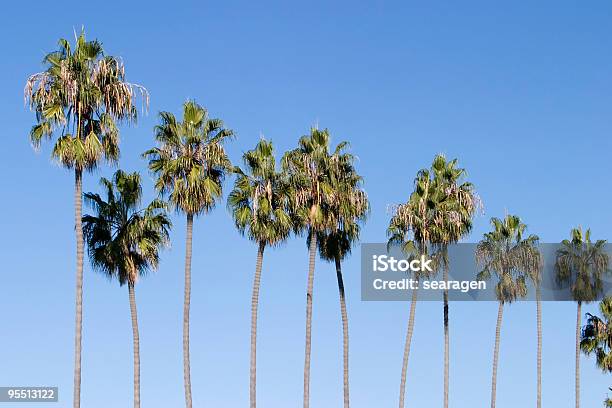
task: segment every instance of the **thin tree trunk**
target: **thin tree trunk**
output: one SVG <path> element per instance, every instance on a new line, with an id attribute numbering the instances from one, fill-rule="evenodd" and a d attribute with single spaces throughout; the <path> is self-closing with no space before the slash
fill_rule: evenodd
<path id="1" fill-rule="evenodd" d="M 575 407 L 578 408 L 580 407 L 580 350 L 581 328 L 581 301 L 578 301 L 577 306 L 576 332 L 575 349 Z"/>
<path id="2" fill-rule="evenodd" d="M 409 318 L 404 351 L 400 385 L 400 389 L 399 408 L 404 408 L 405 394 L 406 382 L 407 370 L 411 345 L 411 341 L 413 333 L 414 328 L 415 314 L 417 302 L 417 290 L 413 290 L 412 294 Z"/>
<path id="3" fill-rule="evenodd" d="M 265 246 L 265 244 L 262 240 L 259 244 L 257 256 L 255 273 L 252 292 L 251 313 L 251 329 L 250 352 L 250 408 L 256 408 L 256 354 L 257 332 L 257 326 L 258 306 L 260 286 L 262 265 Z"/>
<path id="4" fill-rule="evenodd" d="M 139 337 L 139 333 L 137 313 L 134 284 L 130 283 L 128 285 L 132 329 L 133 333 L 133 346 L 134 368 L 133 366 L 134 374 L 134 408 L 140 408 L 140 360 Z"/>
<path id="5" fill-rule="evenodd" d="M 495 408 L 496 404 L 496 396 L 497 374 L 499 354 L 500 338 L 502 321 L 503 315 L 503 303 L 499 302 L 498 314 L 497 318 L 496 331 L 494 351 L 493 362 L 492 378 L 491 395 L 491 408 Z"/>
<path id="6" fill-rule="evenodd" d="M 536 303 L 537 325 L 537 408 L 541 408 L 542 390 L 542 377 L 541 373 L 542 363 L 542 323 L 541 300 L 541 292 L 539 284 L 537 284 L 536 289 Z"/>
<path id="7" fill-rule="evenodd" d="M 449 312 L 448 289 L 445 288 L 443 298 L 444 306 L 444 408 L 448 408 L 449 400 L 449 331 Z M 447 287 L 446 283 L 448 282 L 448 266 L 445 260 L 444 277 L 445 287 Z"/>
<path id="8" fill-rule="evenodd" d="M 187 214 L 186 237 L 185 273 L 184 302 L 183 327 L 183 354 L 184 376 L 184 380 L 185 400 L 187 408 L 192 408 L 192 398 L 190 372 L 190 352 L 189 339 L 190 317 L 191 276 L 192 241 L 193 227 L 193 214 Z"/>
<path id="9" fill-rule="evenodd" d="M 77 257 L 76 264 L 76 301 L 75 324 L 74 378 L 73 399 L 73 408 L 80 408 L 81 382 L 81 359 L 82 337 L 82 316 L 83 294 L 83 241 L 82 218 L 82 170 L 77 168 L 75 171 L 75 189 L 74 194 L 75 216 L 76 252 Z"/>
<path id="10" fill-rule="evenodd" d="M 341 267 L 341 261 L 338 255 L 335 258 L 336 273 L 338 285 L 340 302 L 343 336 L 343 388 L 344 408 L 349 408 L 350 403 L 349 392 L 349 343 L 348 320 L 343 279 Z"/>
<path id="11" fill-rule="evenodd" d="M 311 239 L 309 253 L 309 267 L 307 289 L 306 327 L 305 344 L 304 382 L 303 408 L 309 408 L 309 396 L 310 376 L 311 354 L 311 341 L 312 319 L 313 284 L 314 282 L 315 260 L 316 256 L 317 240 L 316 232 L 311 229 Z"/>

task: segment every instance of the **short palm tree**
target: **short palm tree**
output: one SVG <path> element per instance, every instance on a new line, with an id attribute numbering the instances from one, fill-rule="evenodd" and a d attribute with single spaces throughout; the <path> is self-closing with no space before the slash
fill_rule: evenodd
<path id="1" fill-rule="evenodd" d="M 598 316 L 587 313 L 587 324 L 582 330 L 580 347 L 585 355 L 590 355 L 594 354 L 596 357 L 596 365 L 605 373 L 612 373 L 612 297 L 606 295 L 599 305 L 601 316 Z M 608 398 L 605 401 L 606 408 L 612 406 L 612 400 Z"/>
<path id="2" fill-rule="evenodd" d="M 126 82 L 124 66 L 118 58 L 104 55 L 101 43 L 96 40 L 87 41 L 83 30 L 79 35 L 75 35 L 75 42 L 72 46 L 67 39 L 59 39 L 59 49 L 46 55 L 43 61 L 46 66 L 45 71 L 31 75 L 26 82 L 24 94 L 30 108 L 36 112 L 36 123 L 30 131 L 30 139 L 34 147 L 38 148 L 44 140 L 57 136 L 51 155 L 64 167 L 75 171 L 75 190 L 74 194 L 76 245 L 76 303 L 73 407 L 80 408 L 81 372 L 83 260 L 82 209 L 82 172 L 95 169 L 103 158 L 110 162 L 116 161 L 119 155 L 119 132 L 116 125 L 117 121 L 136 121 L 135 91 L 140 91 L 145 105 L 148 104 L 148 93 L 143 87 Z"/>
<path id="3" fill-rule="evenodd" d="M 256 408 L 256 360 L 257 318 L 262 266 L 264 251 L 267 246 L 275 246 L 287 239 L 292 228 L 292 221 L 288 211 L 288 185 L 282 172 L 277 171 L 272 141 L 260 140 L 254 149 L 247 152 L 243 155 L 245 170 L 236 168 L 237 176 L 234 187 L 228 198 L 228 205 L 232 213 L 236 226 L 241 233 L 246 235 L 258 245 L 257 257 L 252 294 L 251 309 L 250 378 L 250 408 Z"/>
<path id="4" fill-rule="evenodd" d="M 192 398 L 190 372 L 189 343 L 192 241 L 194 216 L 211 211 L 222 196 L 223 181 L 227 173 L 233 169 L 224 147 L 224 142 L 233 136 L 233 132 L 225 128 L 221 120 L 209 118 L 207 110 L 193 101 L 186 101 L 183 106 L 183 120 L 179 122 L 171 112 L 160 112 L 160 124 L 155 127 L 155 137 L 159 145 L 147 151 L 142 155 L 149 158 L 149 169 L 158 176 L 155 185 L 160 194 L 168 196 L 170 202 L 178 212 L 185 214 L 187 219 L 186 232 L 185 277 L 183 328 L 183 354 L 185 397 L 186 407 L 192 408 Z"/>
<path id="5" fill-rule="evenodd" d="M 339 293 L 343 338 L 343 399 L 345 408 L 350 407 L 349 380 L 349 341 L 348 318 L 342 268 L 342 262 L 350 253 L 353 245 L 359 240 L 360 224 L 364 222 L 369 210 L 369 204 L 366 193 L 362 188 L 362 179 L 357 173 L 353 163 L 353 156 L 345 152 L 341 165 L 332 167 L 332 180 L 334 191 L 339 197 L 328 211 L 330 217 L 334 220 L 328 231 L 317 231 L 317 242 L 319 242 L 319 252 L 322 259 L 333 262 L 335 266 Z M 338 156 L 331 156 L 335 159 Z"/>
<path id="6" fill-rule="evenodd" d="M 580 227 L 571 230 L 571 240 L 563 240 L 560 247 L 557 251 L 556 263 L 557 281 L 561 284 L 570 284 L 573 298 L 577 303 L 575 354 L 575 407 L 579 408 L 580 404 L 580 351 L 581 329 L 581 311 L 582 303 L 588 303 L 596 300 L 603 290 L 602 278 L 603 274 L 608 272 L 609 257 L 605 251 L 606 240 L 592 241 L 590 229 L 583 231 Z"/>
<path id="7" fill-rule="evenodd" d="M 496 391 L 500 338 L 504 304 L 510 303 L 527 295 L 527 287 L 526 280 L 531 276 L 535 276 L 540 269 L 542 263 L 541 256 L 536 246 L 539 237 L 533 235 L 523 238 L 527 226 L 521 222 L 519 216 L 507 215 L 503 220 L 496 218 L 491 219 L 493 230 L 485 234 L 482 240 L 478 243 L 476 251 L 476 259 L 483 269 L 478 275 L 478 280 L 490 280 L 494 274 L 497 278 L 496 295 L 499 303 L 497 319 L 493 362 L 491 396 L 491 408 L 496 408 Z"/>
<path id="8" fill-rule="evenodd" d="M 351 156 L 344 152 L 347 143 L 340 143 L 332 153 L 329 148 L 330 138 L 329 131 L 312 128 L 309 135 L 301 136 L 297 148 L 286 153 L 282 160 L 283 169 L 287 174 L 291 189 L 290 198 L 290 205 L 295 231 L 300 232 L 306 231 L 308 236 L 309 256 L 309 267 L 307 283 L 306 327 L 305 346 L 304 385 L 303 403 L 305 408 L 309 408 L 309 397 L 311 352 L 312 306 L 314 275 L 318 233 L 338 226 L 329 214 L 330 209 L 337 204 L 340 197 L 334 190 L 334 183 L 332 179 L 332 169 L 337 168 L 350 159 Z"/>
<path id="9" fill-rule="evenodd" d="M 448 282 L 449 268 L 447 257 L 448 245 L 456 243 L 471 231 L 473 218 L 480 205 L 480 202 L 471 183 L 464 180 L 466 173 L 465 169 L 457 167 L 458 159 L 448 160 L 440 154 L 434 158 L 430 171 L 433 178 L 432 186 L 435 191 L 433 195 L 435 204 L 437 233 L 432 236 L 432 244 L 439 248 L 444 268 L 444 281 Z M 448 289 L 445 289 L 443 294 L 444 348 L 444 408 L 448 408 L 449 400 L 449 365 L 450 359 L 449 336 L 449 312 Z"/>
<path id="10" fill-rule="evenodd" d="M 437 207 L 435 189 L 428 170 L 421 170 L 417 175 L 414 184 L 414 190 L 411 194 L 408 201 L 397 207 L 390 221 L 387 233 L 389 237 L 388 248 L 398 247 L 408 256 L 416 254 L 428 254 L 434 237 L 440 235 L 439 226 L 436 222 Z M 403 408 L 405 404 L 405 394 L 407 370 L 411 346 L 411 340 L 413 335 L 418 293 L 417 289 L 413 290 L 411 296 L 411 303 L 403 356 L 400 384 L 399 407 Z M 429 278 L 434 273 L 414 273 L 417 280 Z"/>
<path id="11" fill-rule="evenodd" d="M 127 284 L 128 290 L 133 336 L 134 370 L 134 408 L 140 408 L 140 368 L 139 335 L 135 294 L 135 285 L 139 278 L 149 271 L 157 268 L 159 261 L 159 248 L 169 243 L 169 231 L 171 223 L 166 211 L 165 203 L 156 199 L 144 208 L 139 208 L 142 193 L 139 173 L 128 174 L 118 169 L 111 181 L 102 177 L 101 183 L 105 189 L 105 197 L 92 193 L 86 193 L 85 198 L 95 212 L 95 215 L 84 215 L 83 220 L 83 230 L 92 267 L 112 279 L 117 279 L 121 286 Z"/>

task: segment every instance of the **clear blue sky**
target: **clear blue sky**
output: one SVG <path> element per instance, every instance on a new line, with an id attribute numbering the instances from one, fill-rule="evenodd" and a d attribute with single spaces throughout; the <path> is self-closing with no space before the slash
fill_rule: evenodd
<path id="1" fill-rule="evenodd" d="M 387 205 L 406 200 L 415 172 L 440 152 L 459 158 L 482 197 L 486 208 L 468 241 L 476 241 L 488 227 L 488 217 L 516 212 L 544 242 L 560 241 L 576 225 L 590 226 L 597 238 L 612 239 L 610 163 L 612 140 L 612 4 L 608 1 L 517 1 L 506 4 L 470 0 L 459 2 L 254 2 L 241 1 L 133 4 L 129 2 L 10 2 L 0 14 L 1 53 L 0 80 L 3 147 L 0 252 L 2 283 L 0 287 L 0 385 L 59 385 L 62 408 L 70 405 L 72 389 L 74 301 L 73 175 L 49 161 L 49 145 L 36 155 L 26 139 L 35 116 L 24 107 L 22 89 L 28 74 L 41 70 L 41 58 L 83 24 L 90 38 L 100 38 L 107 53 L 124 58 L 128 79 L 145 85 L 151 92 L 150 114 L 123 132 L 121 168 L 147 173 L 139 154 L 153 144 L 152 131 L 158 110 L 178 111 L 185 98 L 196 98 L 239 135 L 228 147 L 234 161 L 264 134 L 282 152 L 294 146 L 298 137 L 316 123 L 331 130 L 335 141 L 349 139 L 372 202 L 372 214 L 362 234 L 365 242 L 383 242 L 388 218 Z M 236 232 L 223 202 L 211 214 L 196 220 L 194 235 L 192 326 L 192 375 L 195 406 L 238 407 L 247 405 L 250 294 L 256 247 Z M 261 407 L 297 407 L 301 405 L 307 252 L 303 239 L 291 239 L 284 247 L 266 253 L 261 294 L 258 360 L 258 396 Z M 175 407 L 183 404 L 181 329 L 184 241 L 184 219 L 174 216 L 173 246 L 164 254 L 160 270 L 137 285 L 141 338 L 143 407 Z M 127 290 L 92 272 L 86 263 L 84 291 L 83 406 L 87 408 L 131 406 L 132 354 Z M 396 405 L 408 303 L 360 303 L 358 252 L 345 265 L 350 323 L 352 404 L 356 408 L 389 407 Z M 480 407 L 488 405 L 496 304 L 451 304 L 451 407 Z M 333 266 L 319 261 L 315 278 L 312 383 L 312 407 L 323 408 L 341 406 L 341 326 Z M 527 303 L 509 306 L 504 321 L 498 389 L 499 408 L 535 405 L 535 304 Z M 419 303 L 406 393 L 411 407 L 439 406 L 442 401 L 442 304 Z M 543 407 L 572 406 L 575 304 L 544 304 Z M 593 359 L 582 358 L 583 407 L 599 407 L 611 381 L 596 369 Z M 97 190 L 97 179 L 113 170 L 104 168 L 85 178 L 85 191 Z M 152 196 L 151 176 L 145 175 L 145 190 Z"/>

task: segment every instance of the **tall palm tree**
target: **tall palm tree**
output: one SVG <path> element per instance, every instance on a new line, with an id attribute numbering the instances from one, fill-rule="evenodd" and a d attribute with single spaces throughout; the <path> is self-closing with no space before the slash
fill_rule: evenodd
<path id="1" fill-rule="evenodd" d="M 250 374 L 250 408 L 256 408 L 256 358 L 257 318 L 262 266 L 264 251 L 267 246 L 277 245 L 287 239 L 292 227 L 292 220 L 287 210 L 288 192 L 288 185 L 282 172 L 277 171 L 272 141 L 260 140 L 254 149 L 247 152 L 243 155 L 245 170 L 235 169 L 238 175 L 234 187 L 228 198 L 228 205 L 231 210 L 236 226 L 241 233 L 247 235 L 250 239 L 258 244 L 258 249 L 252 293 L 251 310 Z"/>
<path id="2" fill-rule="evenodd" d="M 596 358 L 596 365 L 605 373 L 612 373 L 612 297 L 607 296 L 600 302 L 599 306 L 601 317 L 587 313 L 587 325 L 582 329 L 580 346 L 582 351 L 587 355 L 595 354 Z M 612 400 L 608 397 L 604 402 L 606 407 L 612 406 Z"/>
<path id="3" fill-rule="evenodd" d="M 111 180 L 102 177 L 101 183 L 105 189 L 106 199 L 95 193 L 86 193 L 85 198 L 96 214 L 83 216 L 83 231 L 86 239 L 89 257 L 93 268 L 98 270 L 112 279 L 117 279 L 121 286 L 127 284 L 128 288 L 133 337 L 134 369 L 134 408 L 140 408 L 140 368 L 139 335 L 135 294 L 135 285 L 138 279 L 149 271 L 156 269 L 159 262 L 159 249 L 169 242 L 170 219 L 167 215 L 165 203 L 156 199 L 144 208 L 139 208 L 142 193 L 140 179 L 140 175 L 136 173 L 128 174 L 118 169 Z"/>
<path id="4" fill-rule="evenodd" d="M 389 237 L 388 248 L 395 246 L 399 247 L 406 255 L 421 254 L 428 254 L 432 242 L 440 233 L 438 224 L 436 220 L 438 206 L 436 201 L 437 195 L 429 171 L 424 169 L 419 172 L 414 182 L 414 189 L 407 202 L 397 207 L 390 221 L 387 233 Z M 403 356 L 400 384 L 399 407 L 403 408 L 405 404 L 405 394 L 407 370 L 411 346 L 411 340 L 413 335 L 418 293 L 417 289 L 413 290 L 411 296 L 411 303 Z M 434 273 L 422 272 L 414 273 L 417 280 L 430 278 L 437 270 L 436 266 Z"/>
<path id="5" fill-rule="evenodd" d="M 183 106 L 183 120 L 179 122 L 171 112 L 160 112 L 160 124 L 155 127 L 155 137 L 159 145 L 147 151 L 142 155 L 149 158 L 149 169 L 158 176 L 155 185 L 160 194 L 168 196 L 170 202 L 177 211 L 186 215 L 186 242 L 183 327 L 183 348 L 184 382 L 186 407 L 192 408 L 192 399 L 190 371 L 189 345 L 192 241 L 194 216 L 209 212 L 216 204 L 222 195 L 223 180 L 232 167 L 223 145 L 225 141 L 233 136 L 233 132 L 225 128 L 221 120 L 209 118 L 207 110 L 193 101 L 186 101 Z"/>
<path id="6" fill-rule="evenodd" d="M 575 352 L 575 407 L 579 408 L 580 404 L 580 351 L 581 329 L 581 311 L 582 303 L 588 303 L 596 300 L 603 290 L 602 275 L 608 271 L 609 258 L 605 251 L 606 240 L 598 240 L 592 243 L 590 230 L 583 231 L 581 227 L 572 229 L 571 240 L 563 240 L 560 247 L 557 251 L 556 263 L 557 281 L 561 284 L 570 284 L 573 297 L 577 305 Z"/>
<path id="7" fill-rule="evenodd" d="M 309 408 L 309 399 L 311 352 L 312 308 L 315 260 L 318 241 L 317 234 L 337 226 L 330 214 L 330 209 L 337 205 L 340 196 L 334 190 L 334 183 L 332 179 L 332 169 L 336 168 L 351 160 L 351 156 L 344 152 L 347 143 L 340 143 L 332 153 L 329 148 L 330 136 L 328 129 L 320 130 L 312 127 L 309 135 L 301 136 L 297 148 L 286 153 L 282 160 L 283 169 L 287 172 L 291 189 L 290 204 L 295 231 L 300 232 L 305 230 L 310 238 L 307 240 L 309 248 L 309 267 L 307 283 L 306 327 L 305 344 L 304 385 L 303 408 Z"/>
<path id="8" fill-rule="evenodd" d="M 458 163 L 457 159 L 449 160 L 440 154 L 435 157 L 431 166 L 431 170 L 435 192 L 436 212 L 438 214 L 436 223 L 438 227 L 437 234 L 433 235 L 432 243 L 439 248 L 444 268 L 444 281 L 448 282 L 449 268 L 447 257 L 447 249 L 449 245 L 457 242 L 471 231 L 473 217 L 480 206 L 480 202 L 471 183 L 464 180 L 466 173 L 465 169 L 457 167 Z M 446 287 L 443 294 L 444 348 L 444 408 L 448 408 L 449 394 L 449 362 L 450 358 L 449 331 L 449 313 L 448 290 Z"/>
<path id="9" fill-rule="evenodd" d="M 477 245 L 476 256 L 478 263 L 484 268 L 478 275 L 478 280 L 490 280 L 494 273 L 497 279 L 496 290 L 496 296 L 499 302 L 497 319 L 493 362 L 491 396 L 491 408 L 496 408 L 496 395 L 497 375 L 500 340 L 504 304 L 512 302 L 527 295 L 527 287 L 526 280 L 531 276 L 535 276 L 542 266 L 541 256 L 536 246 L 539 237 L 533 235 L 523 238 L 527 226 L 522 222 L 518 216 L 506 215 L 505 219 L 492 218 L 491 223 L 493 230 L 485 234 L 483 238 Z"/>
<path id="10" fill-rule="evenodd" d="M 333 207 L 329 209 L 329 217 L 333 220 L 328 231 L 317 231 L 317 242 L 319 242 L 319 252 L 322 259 L 333 262 L 335 266 L 339 294 L 343 339 L 343 399 L 345 408 L 350 407 L 349 380 L 349 341 L 348 318 L 346 303 L 346 298 L 341 264 L 343 259 L 350 254 L 353 245 L 359 240 L 360 224 L 365 221 L 369 208 L 369 204 L 366 193 L 362 188 L 362 179 L 355 170 L 353 163 L 353 157 L 346 152 L 341 166 L 333 166 L 331 170 L 331 178 L 334 190 L 339 198 L 333 201 Z"/>
<path id="11" fill-rule="evenodd" d="M 37 150 L 43 141 L 57 135 L 51 156 L 67 169 L 73 169 L 75 177 L 74 191 L 76 248 L 76 297 L 73 407 L 80 408 L 81 372 L 82 315 L 83 265 L 82 204 L 82 172 L 94 170 L 103 158 L 110 162 L 115 162 L 119 156 L 119 133 L 116 121 L 132 122 L 136 120 L 135 91 L 141 93 L 145 105 L 149 104 L 146 88 L 126 82 L 124 67 L 120 59 L 104 55 L 101 43 L 96 40 L 87 41 L 83 30 L 75 39 L 74 45 L 62 38 L 58 42 L 58 49 L 46 55 L 43 61 L 47 69 L 29 77 L 25 85 L 24 96 L 30 108 L 36 112 L 36 123 L 30 131 L 30 141 Z"/>

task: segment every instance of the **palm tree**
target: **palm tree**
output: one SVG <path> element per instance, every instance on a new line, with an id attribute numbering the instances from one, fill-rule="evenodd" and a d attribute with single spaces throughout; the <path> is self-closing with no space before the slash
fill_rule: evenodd
<path id="1" fill-rule="evenodd" d="M 189 341 L 189 329 L 191 282 L 192 235 L 194 216 L 209 212 L 216 204 L 222 195 L 223 180 L 232 167 L 223 145 L 225 141 L 233 136 L 233 132 L 225 128 L 221 120 L 209 118 L 207 110 L 193 101 L 186 101 L 183 106 L 183 120 L 179 122 L 171 112 L 160 112 L 160 124 L 155 127 L 155 137 L 160 146 L 146 151 L 143 155 L 149 158 L 149 169 L 158 176 L 155 185 L 160 194 L 168 196 L 170 202 L 178 212 L 186 214 L 187 223 L 186 230 L 185 279 L 183 325 L 183 354 L 185 395 L 186 407 L 192 408 L 192 398 L 190 374 Z"/>
<path id="2" fill-rule="evenodd" d="M 444 281 L 448 282 L 449 268 L 447 257 L 447 249 L 449 245 L 457 242 L 471 231 L 473 217 L 480 206 L 480 202 L 475 192 L 472 184 L 463 180 L 466 174 L 465 169 L 457 167 L 457 159 L 449 161 L 440 154 L 435 157 L 431 167 L 433 181 L 432 185 L 435 190 L 436 214 L 437 233 L 432 236 L 432 243 L 439 248 L 444 268 Z M 449 337 L 449 314 L 448 289 L 445 289 L 443 294 L 444 332 L 444 408 L 448 408 L 449 394 L 449 362 L 450 358 Z"/>
<path id="3" fill-rule="evenodd" d="M 322 259 L 333 262 L 335 265 L 339 294 L 341 316 L 343 336 L 343 399 L 345 408 L 350 407 L 349 386 L 349 342 L 348 319 L 346 300 L 341 264 L 343 259 L 351 252 L 352 247 L 359 239 L 360 223 L 365 221 L 369 208 L 369 204 L 366 193 L 361 187 L 362 179 L 357 173 L 353 164 L 353 157 L 346 152 L 341 166 L 333 166 L 331 176 L 334 190 L 339 197 L 329 211 L 329 215 L 334 221 L 329 230 L 317 232 L 317 242 L 319 242 L 319 252 Z M 334 160 L 338 156 L 332 156 Z"/>
<path id="4" fill-rule="evenodd" d="M 601 317 L 588 313 L 586 314 L 587 318 L 587 325 L 582 329 L 580 349 L 587 355 L 595 354 L 596 359 L 596 363 L 599 368 L 606 373 L 612 373 L 612 296 L 607 296 L 600 302 L 599 306 Z"/>
<path id="5" fill-rule="evenodd" d="M 439 235 L 439 228 L 436 222 L 437 206 L 435 190 L 433 186 L 429 171 L 424 169 L 419 172 L 414 182 L 414 189 L 407 202 L 397 207 L 390 221 L 387 233 L 389 237 L 388 248 L 398 246 L 406 255 L 416 254 L 427 254 L 434 236 Z M 403 408 L 405 404 L 405 394 L 407 370 L 415 319 L 418 291 L 413 289 L 411 296 L 411 304 L 404 350 L 400 384 L 399 407 Z M 414 273 L 417 280 L 429 278 L 433 273 L 429 274 L 425 272 Z"/>
<path id="6" fill-rule="evenodd" d="M 82 173 L 96 168 L 102 158 L 114 163 L 119 155 L 119 134 L 116 121 L 132 122 L 136 120 L 135 91 L 139 91 L 148 106 L 148 93 L 144 87 L 126 82 L 124 67 L 120 59 L 104 55 L 101 43 L 96 40 L 87 41 L 83 30 L 76 38 L 73 46 L 67 39 L 59 39 L 59 49 L 46 55 L 43 62 L 46 66 L 45 71 L 31 75 L 25 84 L 24 95 L 30 108 L 36 112 L 36 123 L 30 131 L 30 140 L 36 150 L 44 140 L 57 136 L 51 156 L 65 168 L 75 170 L 75 189 L 74 193 L 76 248 L 76 302 L 73 407 L 80 408 L 81 370 L 83 260 L 82 209 Z"/>
<path id="7" fill-rule="evenodd" d="M 231 210 L 236 226 L 242 234 L 246 234 L 250 239 L 258 244 L 258 249 L 252 294 L 251 311 L 250 376 L 250 404 L 251 408 L 256 408 L 256 357 L 257 319 L 261 274 L 264 251 L 267 246 L 277 245 L 287 239 L 292 227 L 292 219 L 287 211 L 288 187 L 283 173 L 276 170 L 276 164 L 273 146 L 270 141 L 260 140 L 254 149 L 247 152 L 243 155 L 245 170 L 235 169 L 238 175 L 234 187 L 228 198 L 228 205 Z"/>
<path id="8" fill-rule="evenodd" d="M 580 404 L 580 351 L 581 329 L 581 311 L 582 303 L 588 303 L 596 300 L 603 290 L 602 275 L 608 271 L 609 258 L 605 251 L 606 240 L 598 240 L 592 243 L 590 230 L 583 231 L 581 227 L 572 229 L 571 234 L 571 240 L 563 240 L 557 252 L 556 262 L 557 280 L 560 284 L 570 284 L 573 298 L 577 301 L 576 336 L 575 347 L 575 407 L 579 408 Z"/>
<path id="9" fill-rule="evenodd" d="M 479 280 L 491 280 L 493 273 L 497 277 L 496 294 L 499 303 L 497 319 L 493 362 L 491 396 L 491 408 L 496 408 L 496 391 L 500 338 L 504 304 L 512 302 L 527 295 L 526 279 L 537 274 L 542 264 L 540 253 L 536 247 L 539 238 L 533 234 L 523 238 L 526 228 L 518 216 L 506 215 L 505 219 L 492 218 L 491 223 L 493 230 L 485 234 L 482 240 L 478 243 L 476 251 L 476 259 L 483 269 L 478 275 Z"/>
<path id="10" fill-rule="evenodd" d="M 102 178 L 101 183 L 105 189 L 106 199 L 95 193 L 86 193 L 85 198 L 96 214 L 83 216 L 83 232 L 86 239 L 89 257 L 93 268 L 103 273 L 111 279 L 117 279 L 121 286 L 127 284 L 128 288 L 133 336 L 134 370 L 134 408 L 140 408 L 140 369 L 139 334 L 135 294 L 135 285 L 138 279 L 149 271 L 156 269 L 159 262 L 159 248 L 168 244 L 171 223 L 166 213 L 166 204 L 158 199 L 141 209 L 139 207 L 142 193 L 139 173 L 128 174 L 118 169 L 112 180 Z"/>
<path id="11" fill-rule="evenodd" d="M 340 143 L 332 154 L 329 149 L 330 136 L 328 129 L 322 130 L 312 128 L 309 135 L 301 136 L 297 148 L 286 153 L 282 160 L 283 169 L 287 172 L 291 188 L 290 201 L 292 216 L 296 232 L 307 231 L 309 251 L 309 269 L 307 283 L 306 327 L 305 346 L 304 385 L 303 406 L 309 408 L 310 365 L 311 357 L 312 305 L 315 261 L 317 246 L 317 234 L 336 227 L 337 223 L 330 215 L 330 209 L 338 204 L 340 196 L 334 189 L 334 182 L 332 178 L 332 172 L 334 168 L 338 168 L 348 161 L 352 160 L 352 156 L 345 153 L 346 143 Z"/>
<path id="12" fill-rule="evenodd" d="M 582 330 L 580 347 L 584 354 L 589 355 L 594 354 L 596 357 L 596 365 L 605 373 L 612 373 L 612 297 L 607 296 L 599 303 L 599 308 L 601 313 L 601 317 L 587 313 L 587 324 Z M 608 398 L 604 402 L 606 407 L 612 406 L 612 400 Z"/>

